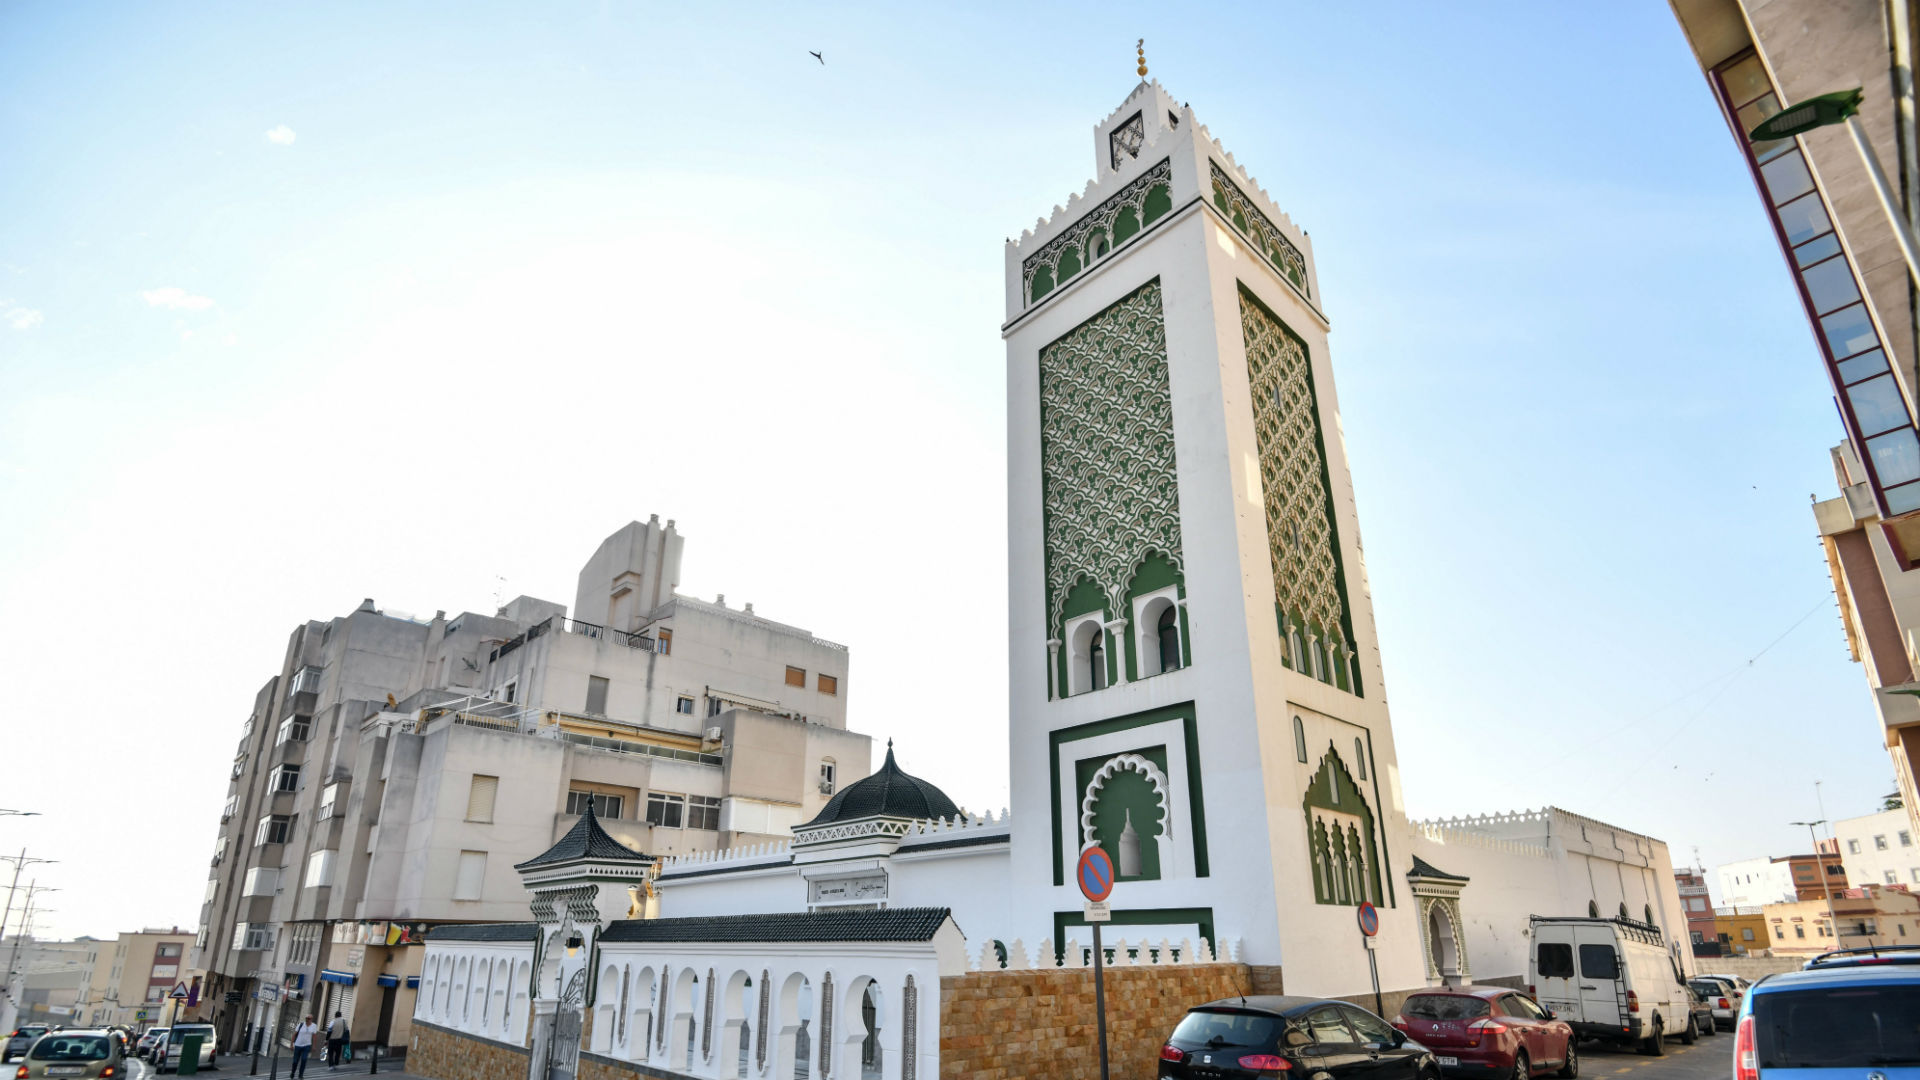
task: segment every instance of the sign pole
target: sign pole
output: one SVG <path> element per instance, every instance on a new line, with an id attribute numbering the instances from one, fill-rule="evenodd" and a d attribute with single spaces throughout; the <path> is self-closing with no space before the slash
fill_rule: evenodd
<path id="1" fill-rule="evenodd" d="M 1092 926 L 1094 972 L 1097 1027 L 1099 1046 L 1098 1056 L 1100 1080 L 1109 1080 L 1109 1064 L 1104 997 L 1104 960 L 1100 922 L 1095 921 Z"/>
<path id="2" fill-rule="evenodd" d="M 1086 899 L 1085 912 L 1087 923 L 1092 927 L 1097 1037 L 1100 1080 L 1109 1080 L 1109 1060 L 1104 995 L 1104 954 L 1100 925 L 1111 918 L 1106 901 L 1112 892 L 1116 877 L 1111 859 L 1097 844 L 1089 843 L 1081 852 L 1075 872 L 1076 882 Z"/>
<path id="3" fill-rule="evenodd" d="M 1377 970 L 1376 953 L 1369 943 L 1367 950 L 1376 1009 L 1375 1014 L 1384 1017 L 1384 1010 Z"/>

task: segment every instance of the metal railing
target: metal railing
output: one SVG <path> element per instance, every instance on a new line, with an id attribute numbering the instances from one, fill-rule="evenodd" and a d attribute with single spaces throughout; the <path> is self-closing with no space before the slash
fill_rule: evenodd
<path id="1" fill-rule="evenodd" d="M 586 735 L 574 732 L 560 731 L 557 736 L 560 740 L 615 752 L 630 753 L 719 767 L 723 764 L 723 756 L 637 742 Z"/>
<path id="2" fill-rule="evenodd" d="M 646 634 L 623 631 L 556 615 L 564 632 L 585 636 L 590 638 L 610 640 L 634 649 L 651 652 L 656 650 L 656 640 Z"/>

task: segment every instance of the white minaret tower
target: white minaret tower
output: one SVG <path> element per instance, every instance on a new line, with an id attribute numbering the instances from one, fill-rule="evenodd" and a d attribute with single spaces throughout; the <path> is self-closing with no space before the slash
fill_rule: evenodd
<path id="1" fill-rule="evenodd" d="M 1390 991 L 1420 984 L 1419 932 L 1405 876 L 1411 852 L 1327 344 L 1328 329 L 1309 240 L 1182 104 L 1144 75 L 1143 80 L 1094 131 L 1096 178 L 1007 248 L 1011 751 L 1014 810 L 1012 911 L 1052 912 L 1054 940 L 1088 940 L 1071 869 L 1084 844 L 1100 843 L 1122 868 L 1107 939 L 1238 939 L 1266 986 L 1280 966 L 1288 993 L 1361 994 L 1370 985 L 1355 909 L 1365 899 L 1381 910 L 1380 982 Z"/>

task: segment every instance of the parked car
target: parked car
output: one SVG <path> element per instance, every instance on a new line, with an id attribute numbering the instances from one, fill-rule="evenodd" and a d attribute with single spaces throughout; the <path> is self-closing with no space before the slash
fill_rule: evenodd
<path id="1" fill-rule="evenodd" d="M 152 1059 L 158 1073 L 177 1069 L 183 1052 L 186 1039 L 191 1036 L 199 1036 L 201 1040 L 198 1052 L 200 1069 L 215 1069 L 215 1030 L 212 1024 L 187 1023 L 175 1025 L 169 1029 L 164 1039 L 156 1042 Z"/>
<path id="2" fill-rule="evenodd" d="M 1578 1077 L 1578 1058 L 1572 1026 L 1556 1018 L 1527 995 L 1509 987 L 1471 986 L 1438 987 L 1415 991 L 1405 1000 L 1393 1026 L 1432 1051 L 1443 1075 L 1518 1080 L 1549 1073 L 1562 1078 Z"/>
<path id="3" fill-rule="evenodd" d="M 1743 996 L 1752 985 L 1752 981 L 1740 976 L 1727 974 L 1711 973 L 1699 973 L 1696 977 L 1719 980 L 1727 983 Z"/>
<path id="4" fill-rule="evenodd" d="M 1441 1074 L 1431 1052 L 1376 1015 L 1345 1002 L 1301 996 L 1250 995 L 1211 1002 L 1191 1008 L 1169 1037 L 1161 1050 L 1158 1077 L 1180 1080 L 1241 1080 L 1297 1070 L 1302 1076 L 1324 1074 L 1335 1080 L 1439 1080 Z"/>
<path id="5" fill-rule="evenodd" d="M 0 1051 L 0 1062 L 7 1062 L 24 1057 L 35 1040 L 48 1032 L 48 1025 L 25 1025 L 16 1029 L 8 1038 L 4 1051 Z"/>
<path id="6" fill-rule="evenodd" d="M 123 1073 L 123 1058 L 117 1041 L 105 1029 L 65 1029 L 48 1033 L 34 1042 L 16 1076 L 16 1080 L 40 1080 L 51 1077 L 66 1080 L 97 1080 L 120 1077 Z"/>
<path id="7" fill-rule="evenodd" d="M 1690 1009 L 1690 1022 L 1693 1026 L 1693 1035 L 1698 1036 L 1707 1036 L 1717 1034 L 1717 1029 L 1713 1015 L 1713 1004 L 1702 992 L 1689 984 L 1686 988 L 1689 997 Z"/>
<path id="8" fill-rule="evenodd" d="M 1714 1007 L 1713 1012 L 1717 1029 L 1731 1031 L 1736 1023 L 1744 995 L 1744 990 L 1733 986 L 1726 977 L 1702 975 L 1690 980 L 1689 985 L 1698 992 L 1704 995 Z"/>
<path id="9" fill-rule="evenodd" d="M 169 1029 L 165 1027 L 150 1028 L 142 1036 L 137 1052 L 141 1058 L 151 1061 L 156 1048 L 165 1040 Z"/>
<path id="10" fill-rule="evenodd" d="M 1733 1080 L 1787 1080 L 1792 1076 L 1823 1077 L 1882 1077 L 1886 1080 L 1913 1080 L 1920 1075 L 1920 950 L 1883 948 L 1843 950 L 1814 958 L 1801 970 L 1763 977 L 1748 989 L 1736 1031 Z"/>
<path id="11" fill-rule="evenodd" d="M 1628 919 L 1535 916 L 1530 919 L 1529 989 L 1542 1006 L 1570 1024 L 1579 1036 L 1639 1047 L 1644 1054 L 1663 1055 L 1666 1036 L 1677 1034 L 1684 1043 L 1693 1044 L 1698 1032 L 1692 1021 L 1692 999 L 1658 926 Z"/>

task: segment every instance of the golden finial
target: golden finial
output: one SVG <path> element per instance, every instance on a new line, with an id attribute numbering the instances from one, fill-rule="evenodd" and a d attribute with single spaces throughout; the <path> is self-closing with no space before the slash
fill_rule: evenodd
<path id="1" fill-rule="evenodd" d="M 1148 69 L 1144 55 L 1144 39 L 1142 38 L 1137 42 L 1138 62 L 1137 71 L 1138 75 L 1144 79 L 1148 73 Z"/>

